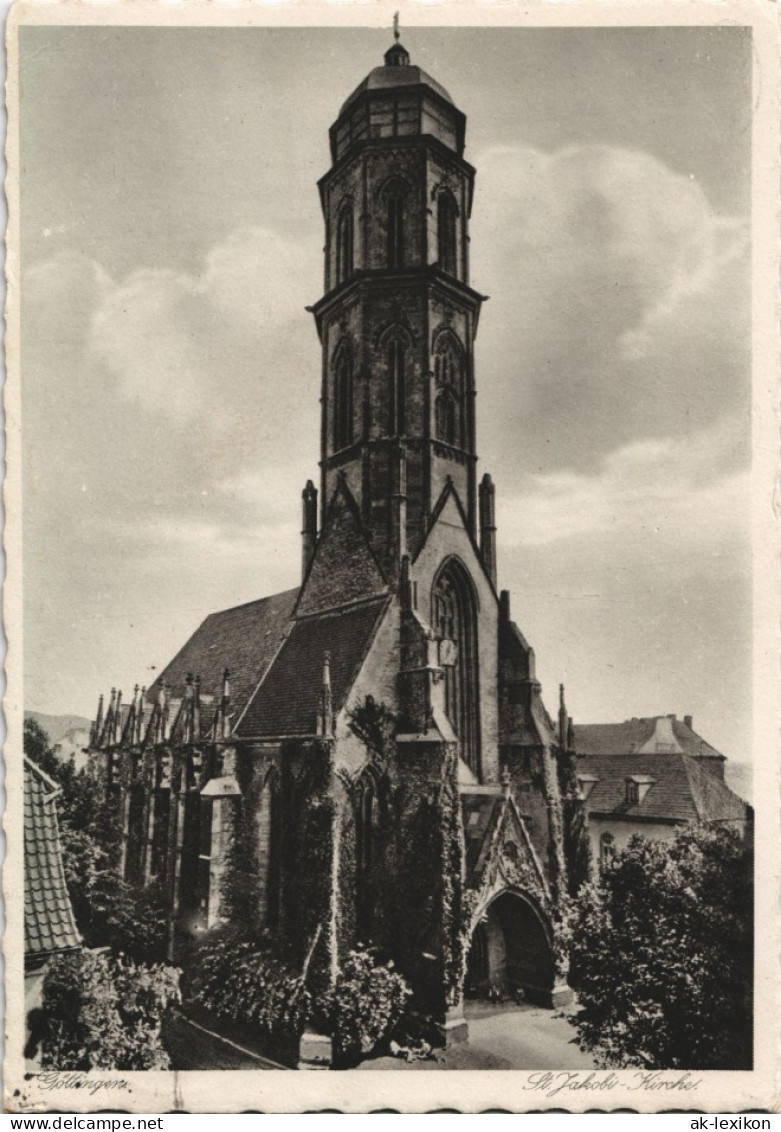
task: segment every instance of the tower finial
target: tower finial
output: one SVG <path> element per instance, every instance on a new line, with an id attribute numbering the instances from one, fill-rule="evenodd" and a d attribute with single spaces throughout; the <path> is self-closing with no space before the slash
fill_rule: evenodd
<path id="1" fill-rule="evenodd" d="M 395 11 L 393 19 L 393 29 L 394 39 L 397 43 L 400 39 L 399 22 L 399 12 Z"/>

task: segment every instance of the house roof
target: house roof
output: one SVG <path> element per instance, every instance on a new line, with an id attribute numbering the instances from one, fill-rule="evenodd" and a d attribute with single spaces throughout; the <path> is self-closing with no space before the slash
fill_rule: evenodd
<path id="1" fill-rule="evenodd" d="M 218 697 L 221 693 L 223 673 L 227 667 L 230 673 L 232 711 L 237 712 L 243 709 L 277 652 L 288 627 L 299 592 L 297 588 L 209 615 L 159 676 L 146 694 L 149 700 L 155 698 L 163 681 L 168 683 L 173 699 L 184 697 L 188 673 L 200 677 L 201 693 Z"/>
<path id="2" fill-rule="evenodd" d="M 590 814 L 636 819 L 674 822 L 709 821 L 745 821 L 751 808 L 732 791 L 706 764 L 694 757 L 681 754 L 639 754 L 593 755 L 578 758 L 577 773 L 594 776 L 597 780 L 587 797 L 586 806 Z M 626 779 L 653 778 L 653 783 L 641 801 L 631 803 L 627 800 Z"/>
<path id="3" fill-rule="evenodd" d="M 665 734 L 672 740 L 669 747 L 677 747 L 679 751 L 669 750 L 664 753 L 684 753 L 692 756 L 726 758 L 684 722 L 670 716 L 635 718 L 620 723 L 604 724 L 575 724 L 575 750 L 581 755 L 618 755 L 634 753 L 645 747 L 649 748 L 647 753 L 654 753 L 654 737 L 659 733 L 660 727 L 664 724 Z"/>
<path id="4" fill-rule="evenodd" d="M 28 960 L 79 947 L 82 942 L 76 925 L 64 875 L 55 799 L 60 789 L 38 766 L 25 757 L 24 762 L 24 908 L 25 954 Z"/>
<path id="5" fill-rule="evenodd" d="M 324 656 L 329 652 L 333 712 L 338 712 L 343 706 L 359 671 L 389 600 L 387 594 L 346 607 L 297 619 L 292 625 L 289 634 L 249 704 L 236 730 L 239 738 L 308 735 L 316 733 L 322 695 Z"/>

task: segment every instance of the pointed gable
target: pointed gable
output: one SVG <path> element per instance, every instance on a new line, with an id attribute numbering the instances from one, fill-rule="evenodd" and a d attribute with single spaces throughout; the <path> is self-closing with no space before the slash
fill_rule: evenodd
<path id="1" fill-rule="evenodd" d="M 338 486 L 330 504 L 321 535 L 296 608 L 296 616 L 304 616 L 378 595 L 386 591 L 386 582 L 367 539 L 356 503 L 343 481 Z"/>

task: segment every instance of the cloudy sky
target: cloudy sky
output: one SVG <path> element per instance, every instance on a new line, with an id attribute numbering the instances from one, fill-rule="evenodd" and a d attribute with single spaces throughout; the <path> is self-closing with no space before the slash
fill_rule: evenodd
<path id="1" fill-rule="evenodd" d="M 301 487 L 318 470 L 319 352 L 314 326 L 303 308 L 322 293 L 322 225 L 315 182 L 329 164 L 327 131 L 343 100 L 381 58 L 391 34 L 368 30 L 41 28 L 21 31 L 21 102 L 26 708 L 91 714 L 98 692 L 150 682 L 206 614 L 298 583 Z M 731 757 L 747 758 L 750 721 L 750 560 L 747 525 L 750 389 L 748 221 L 750 148 L 749 31 L 717 27 L 666 29 L 408 29 L 402 38 L 413 59 L 441 82 L 468 116 L 466 156 L 478 169 L 472 228 L 472 282 L 488 295 L 477 341 L 478 452 L 498 486 L 500 585 L 513 591 L 513 615 L 535 648 L 549 707 L 562 680 L 576 721 L 593 722 L 669 712 L 694 714 L 696 729 Z"/>

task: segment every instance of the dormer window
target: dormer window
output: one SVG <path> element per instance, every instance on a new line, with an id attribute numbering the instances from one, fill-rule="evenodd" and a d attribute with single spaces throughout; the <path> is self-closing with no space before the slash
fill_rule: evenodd
<path id="1" fill-rule="evenodd" d="M 650 776 L 636 775 L 626 777 L 626 802 L 630 805 L 638 805 L 642 803 L 656 780 Z"/>
<path id="2" fill-rule="evenodd" d="M 589 797 L 593 789 L 599 780 L 596 776 L 589 774 L 583 774 L 577 776 L 578 790 L 581 800 L 586 801 Z"/>

